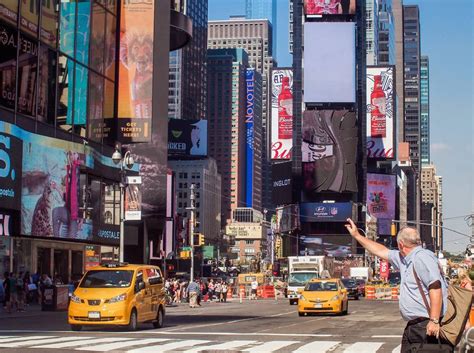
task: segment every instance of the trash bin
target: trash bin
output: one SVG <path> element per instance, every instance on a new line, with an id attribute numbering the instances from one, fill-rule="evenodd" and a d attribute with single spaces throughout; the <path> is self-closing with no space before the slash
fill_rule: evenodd
<path id="1" fill-rule="evenodd" d="M 68 309 L 69 293 L 69 289 L 68 285 L 53 285 L 42 288 L 41 311 L 64 311 Z"/>

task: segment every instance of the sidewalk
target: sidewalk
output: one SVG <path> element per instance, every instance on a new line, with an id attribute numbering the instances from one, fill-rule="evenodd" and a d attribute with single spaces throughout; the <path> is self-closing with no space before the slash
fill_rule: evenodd
<path id="1" fill-rule="evenodd" d="M 13 312 L 9 313 L 3 308 L 0 308 L 0 320 L 15 319 L 29 318 L 36 317 L 43 317 L 48 314 L 63 314 L 67 312 L 63 311 L 41 311 L 41 306 L 38 304 L 30 304 L 24 312 L 11 311 Z"/>

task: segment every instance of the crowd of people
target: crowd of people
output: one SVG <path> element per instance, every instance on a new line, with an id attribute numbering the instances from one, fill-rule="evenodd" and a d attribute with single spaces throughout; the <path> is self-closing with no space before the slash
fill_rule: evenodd
<path id="1" fill-rule="evenodd" d="M 169 304 L 176 303 L 189 302 L 190 307 L 194 308 L 201 305 L 201 301 L 208 302 L 227 302 L 227 300 L 229 285 L 226 281 L 219 279 L 212 279 L 208 280 L 198 279 L 192 282 L 182 279 L 171 278 L 166 280 L 165 285 Z"/>

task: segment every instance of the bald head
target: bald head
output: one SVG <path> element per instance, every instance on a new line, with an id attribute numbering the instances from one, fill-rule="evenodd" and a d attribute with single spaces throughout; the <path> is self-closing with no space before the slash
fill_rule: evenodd
<path id="1" fill-rule="evenodd" d="M 417 229 L 410 227 L 404 227 L 398 232 L 397 237 L 397 242 L 403 242 L 404 245 L 408 247 L 414 247 L 420 245 L 421 245 L 421 240 L 420 235 Z"/>

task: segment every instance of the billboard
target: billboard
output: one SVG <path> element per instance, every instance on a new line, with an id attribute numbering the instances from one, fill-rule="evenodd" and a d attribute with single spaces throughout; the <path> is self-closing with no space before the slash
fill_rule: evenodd
<path id="1" fill-rule="evenodd" d="M 251 68 L 246 68 L 246 116 L 245 120 L 246 132 L 246 207 L 252 207 L 253 203 L 253 191 L 254 157 L 254 122 L 255 106 L 254 102 L 255 98 L 254 88 L 255 84 L 255 69 Z"/>
<path id="2" fill-rule="evenodd" d="M 17 25 L 18 7 L 18 1 L 16 0 L 3 0 L 0 4 L 0 19 L 4 20 L 8 22 L 13 25 Z"/>
<path id="3" fill-rule="evenodd" d="M 367 157 L 375 159 L 390 159 L 394 158 L 394 134 L 395 118 L 394 109 L 395 105 L 394 96 L 394 66 L 387 67 L 367 67 L 366 91 L 367 111 Z"/>
<path id="4" fill-rule="evenodd" d="M 315 193 L 327 191 L 342 192 L 357 192 L 357 172 L 356 168 L 358 136 L 357 120 L 355 112 L 344 110 L 308 110 L 303 113 L 302 140 L 303 195 L 305 199 L 312 200 Z"/>
<path id="5" fill-rule="evenodd" d="M 21 186 L 22 164 L 22 143 L 20 139 L 7 133 L 0 132 L 0 204 L 2 208 L 20 210 L 21 208 Z"/>
<path id="6" fill-rule="evenodd" d="M 355 83 L 355 23 L 351 22 L 306 22 L 304 26 L 304 103 L 354 103 L 356 90 Z"/>
<path id="7" fill-rule="evenodd" d="M 139 184 L 128 184 L 125 190 L 125 198 L 124 202 L 125 214 L 125 221 L 136 220 L 141 220 L 141 207 L 142 197 L 140 188 Z"/>
<path id="8" fill-rule="evenodd" d="M 207 120 L 193 120 L 173 119 L 169 119 L 168 124 L 168 156 L 178 157 L 193 156 L 207 156 Z"/>
<path id="9" fill-rule="evenodd" d="M 289 205 L 285 206 L 276 208 L 275 227 L 275 233 L 284 233 L 295 230 L 300 228 L 299 215 L 300 210 L 298 205 Z"/>
<path id="10" fill-rule="evenodd" d="M 276 68 L 272 70 L 271 121 L 271 159 L 276 160 L 287 160 L 291 159 L 293 143 L 293 71 L 290 69 L 282 69 Z"/>
<path id="11" fill-rule="evenodd" d="M 304 11 L 305 15 L 309 16 L 320 15 L 354 15 L 356 12 L 356 0 L 304 0 Z"/>
<path id="12" fill-rule="evenodd" d="M 118 100 L 118 140 L 125 143 L 147 142 L 151 140 L 153 77 L 153 56 L 154 0 L 140 2 L 132 1 L 121 1 L 121 18 L 119 79 Z"/>
<path id="13" fill-rule="evenodd" d="M 272 166 L 272 196 L 273 204 L 278 205 L 290 204 L 292 201 L 292 163 L 290 160 L 289 162 L 275 163 Z"/>
<path id="14" fill-rule="evenodd" d="M 382 235 L 390 235 L 390 228 L 391 222 L 395 217 L 396 191 L 396 175 L 391 175 L 367 173 L 367 204 L 368 214 L 377 219 L 378 227 L 378 233 Z"/>
<path id="15" fill-rule="evenodd" d="M 257 223 L 235 223 L 226 226 L 226 235 L 233 236 L 236 240 L 247 239 L 264 239 L 264 232 L 265 228 L 261 225 Z"/>
<path id="16" fill-rule="evenodd" d="M 334 203 L 301 203 L 300 210 L 301 222 L 311 223 L 322 222 L 345 222 L 349 218 L 355 219 L 354 215 L 356 211 L 353 202 L 338 202 Z"/>
<path id="17" fill-rule="evenodd" d="M 299 235 L 299 255 L 315 255 L 319 256 L 323 255 L 335 257 L 346 257 L 352 254 L 352 239 L 350 235 L 332 236 Z"/>

